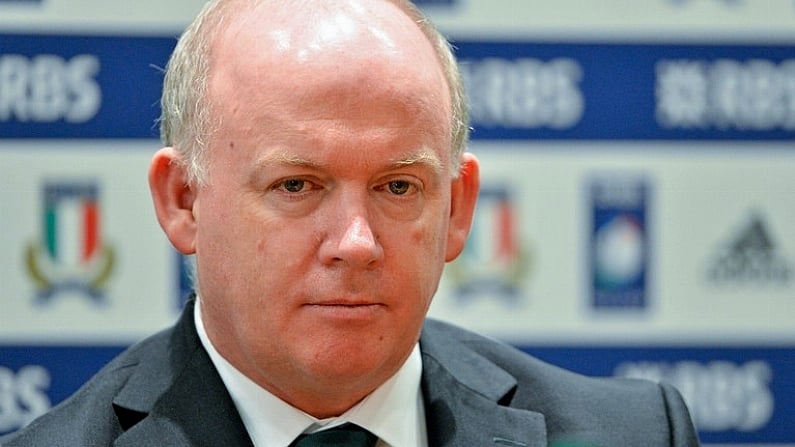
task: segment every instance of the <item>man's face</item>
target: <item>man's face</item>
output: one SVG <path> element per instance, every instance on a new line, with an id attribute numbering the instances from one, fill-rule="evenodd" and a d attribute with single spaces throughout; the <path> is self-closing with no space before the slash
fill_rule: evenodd
<path id="1" fill-rule="evenodd" d="M 321 417 L 351 406 L 341 396 L 363 396 L 395 373 L 414 346 L 446 260 L 454 258 L 460 248 L 449 245 L 451 203 L 450 102 L 445 81 L 429 44 L 413 24 L 390 5 L 364 1 L 378 12 L 374 18 L 354 9 L 310 18 L 312 26 L 304 25 L 297 31 L 289 19 L 267 18 L 259 10 L 233 20 L 214 45 L 209 96 L 219 128 L 211 137 L 209 152 L 209 185 L 197 189 L 193 212 L 196 222 L 195 248 L 204 322 L 215 347 L 238 369 L 281 398 Z M 337 409 L 328 406 L 337 397 Z"/>

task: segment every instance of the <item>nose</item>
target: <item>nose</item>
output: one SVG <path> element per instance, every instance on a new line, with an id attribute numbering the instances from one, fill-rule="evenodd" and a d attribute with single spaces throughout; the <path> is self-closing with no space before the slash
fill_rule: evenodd
<path id="1" fill-rule="evenodd" d="M 321 244 L 320 255 L 322 260 L 326 263 L 337 263 L 341 262 L 356 267 L 367 267 L 377 264 L 383 257 L 383 249 L 376 236 L 367 217 L 364 213 L 352 213 L 348 212 L 342 221 L 332 223 L 331 227 L 336 227 L 337 231 L 328 234 L 326 240 Z"/>

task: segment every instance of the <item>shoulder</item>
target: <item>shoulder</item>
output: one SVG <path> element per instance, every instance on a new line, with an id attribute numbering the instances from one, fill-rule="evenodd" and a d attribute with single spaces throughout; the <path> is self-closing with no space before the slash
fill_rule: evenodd
<path id="1" fill-rule="evenodd" d="M 141 420 L 172 385 L 193 359 L 206 357 L 196 332 L 193 320 L 193 301 L 190 300 L 176 324 L 133 345 L 110 362 L 70 397 L 24 428 L 1 441 L 4 447 L 39 445 L 45 446 L 108 445 L 126 429 Z M 211 369 L 209 358 L 199 366 Z"/>
<path id="2" fill-rule="evenodd" d="M 583 436 L 587 439 L 606 439 L 613 445 L 658 445 L 648 441 L 655 432 L 665 441 L 669 436 L 673 442 L 659 445 L 698 445 L 688 411 L 679 393 L 669 385 L 640 380 L 584 376 L 547 363 L 504 343 L 443 322 L 428 320 L 424 328 L 425 355 L 454 370 L 451 374 L 461 377 L 467 376 L 462 370 L 469 366 L 457 359 L 475 356 L 484 359 L 512 377 L 516 383 L 504 404 L 511 407 L 534 411 L 544 415 L 551 439 Z"/>
<path id="3" fill-rule="evenodd" d="M 167 330 L 146 339 L 129 348 L 110 362 L 98 372 L 75 393 L 24 428 L 2 440 L 3 447 L 42 445 L 53 446 L 92 445 L 109 444 L 121 431 L 113 406 L 113 399 L 142 365 L 149 369 L 153 363 L 162 362 L 168 352 L 171 330 Z"/>

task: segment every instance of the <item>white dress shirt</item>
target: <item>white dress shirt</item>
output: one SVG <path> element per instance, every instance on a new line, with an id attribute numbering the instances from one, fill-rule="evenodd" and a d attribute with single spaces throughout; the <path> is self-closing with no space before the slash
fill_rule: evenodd
<path id="1" fill-rule="evenodd" d="M 201 301 L 197 296 L 194 314 L 195 324 L 201 342 L 219 373 L 230 395 L 253 442 L 256 447 L 287 447 L 300 434 L 314 432 L 351 422 L 368 430 L 379 438 L 377 447 L 427 447 L 427 435 L 421 387 L 422 362 L 418 344 L 397 373 L 357 404 L 340 416 L 320 420 L 290 405 L 255 383 L 229 363 L 214 347 L 208 337 L 201 318 Z"/>

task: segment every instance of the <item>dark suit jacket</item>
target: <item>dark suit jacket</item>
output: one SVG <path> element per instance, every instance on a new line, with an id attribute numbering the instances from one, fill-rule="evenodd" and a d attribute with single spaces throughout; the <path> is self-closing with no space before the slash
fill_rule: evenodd
<path id="1" fill-rule="evenodd" d="M 420 340 L 423 363 L 422 385 L 430 447 L 449 446 L 544 446 L 549 445 L 623 447 L 696 446 L 698 442 L 686 408 L 678 393 L 670 387 L 641 381 L 587 378 L 544 363 L 506 345 L 440 322 L 427 321 Z M 251 442 L 232 401 L 195 331 L 192 301 L 175 327 L 142 341 L 112 361 L 73 396 L 2 443 L 4 447 L 29 446 L 251 446 Z"/>

